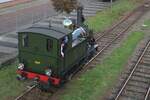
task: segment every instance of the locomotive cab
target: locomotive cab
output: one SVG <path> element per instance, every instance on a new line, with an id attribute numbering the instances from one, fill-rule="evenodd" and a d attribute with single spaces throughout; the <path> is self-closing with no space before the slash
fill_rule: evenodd
<path id="1" fill-rule="evenodd" d="M 22 31 L 18 32 L 18 36 L 19 42 L 18 41 L 19 57 L 19 63 L 17 72 L 18 74 L 18 78 L 20 79 L 23 77 L 25 77 L 29 79 L 37 79 L 42 82 L 47 83 L 48 83 L 50 80 L 53 85 L 57 85 L 60 83 L 59 68 L 61 61 L 62 56 L 61 53 L 61 46 L 63 38 L 66 37 L 69 39 L 71 31 L 67 29 L 63 28 L 65 29 L 60 28 L 43 26 L 35 26 L 31 27 Z M 68 47 L 66 48 L 69 48 L 69 41 L 67 41 L 68 43 L 67 42 Z"/>
<path id="2" fill-rule="evenodd" d="M 64 28 L 59 28 L 51 26 L 52 27 L 42 26 L 33 26 L 29 28 L 22 31 L 18 32 L 18 36 L 19 42 L 18 41 L 19 57 L 19 63 L 17 72 L 18 76 L 18 80 L 24 78 L 36 80 L 40 83 L 45 84 L 48 86 L 52 86 L 50 85 L 56 86 L 60 85 L 62 81 L 66 78 L 70 72 L 71 69 L 76 65 L 83 59 L 86 57 L 87 51 L 87 40 L 88 39 L 83 36 L 80 34 L 85 33 L 83 29 L 79 28 L 72 32 L 71 30 Z"/>
<path id="3" fill-rule="evenodd" d="M 82 13 L 83 8 L 82 6 L 77 9 L 77 22 L 73 23 L 71 20 L 67 19 L 63 21 L 64 28 L 58 27 L 39 25 L 35 25 L 22 31 L 18 32 L 18 39 L 19 63 L 17 73 L 17 78 L 20 80 L 24 79 L 24 78 L 36 80 L 37 83 L 39 83 L 40 88 L 46 90 L 52 87 L 53 86 L 59 86 L 72 74 L 81 67 L 80 65 L 90 58 L 89 56 L 95 52 L 95 51 L 98 46 L 97 44 L 96 46 L 95 40 L 92 33 L 87 26 L 83 24 L 84 20 L 84 17 Z M 84 28 L 82 27 L 80 26 L 84 26 Z M 71 28 L 69 29 L 66 28 Z"/>

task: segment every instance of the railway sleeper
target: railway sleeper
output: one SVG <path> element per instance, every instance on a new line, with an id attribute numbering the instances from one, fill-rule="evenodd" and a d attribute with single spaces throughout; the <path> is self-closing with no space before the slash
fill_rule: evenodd
<path id="1" fill-rule="evenodd" d="M 134 91 L 135 89 L 138 90 L 142 91 L 140 90 L 144 91 L 147 90 L 147 87 L 141 86 L 140 84 L 140 86 L 136 84 L 132 84 L 128 83 L 127 88 L 129 86 L 130 89 Z M 131 89 L 132 86 L 133 89 Z M 137 91 L 137 92 L 138 92 L 139 91 Z"/>
<path id="2" fill-rule="evenodd" d="M 129 93 L 130 95 L 141 94 L 142 95 L 146 93 L 146 89 L 136 87 L 130 86 L 126 86 L 126 87 L 123 93 Z"/>
<path id="3" fill-rule="evenodd" d="M 150 67 L 150 63 L 142 62 L 141 64 L 148 67 L 149 65 Z"/>
<path id="4" fill-rule="evenodd" d="M 132 63 L 132 64 L 134 67 L 137 62 L 137 60 L 134 60 L 130 62 Z M 138 56 L 140 55 L 136 56 L 136 57 L 140 57 Z"/>
<path id="5" fill-rule="evenodd" d="M 148 58 L 145 57 L 141 60 L 148 62 L 150 62 L 150 57 Z"/>
<path id="6" fill-rule="evenodd" d="M 140 68 L 142 68 L 146 70 L 150 70 L 150 67 L 140 64 Z"/>
<path id="7" fill-rule="evenodd" d="M 147 64 L 147 67 L 150 66 L 150 60 L 148 61 L 149 60 L 144 60 L 144 59 L 140 62 L 143 63 Z"/>
<path id="8" fill-rule="evenodd" d="M 150 51 L 148 51 L 144 54 L 150 56 Z"/>
<path id="9" fill-rule="evenodd" d="M 130 73 L 129 72 L 125 72 L 123 73 L 121 78 L 125 80 L 126 78 L 127 80 L 127 76 L 128 77 Z"/>
<path id="10" fill-rule="evenodd" d="M 113 40 L 117 35 L 113 36 L 105 36 L 100 40 L 102 41 L 106 41 L 104 42 L 108 41 Z"/>
<path id="11" fill-rule="evenodd" d="M 116 97 L 116 92 L 114 95 L 113 93 L 111 94 L 105 98 L 103 99 L 108 100 L 114 100 L 115 95 Z"/>
<path id="12" fill-rule="evenodd" d="M 138 73 L 134 73 L 133 78 L 136 76 L 137 77 L 141 77 L 141 78 L 146 80 L 149 81 L 150 80 L 150 76 L 146 75 L 147 74 Z"/>
<path id="13" fill-rule="evenodd" d="M 136 81 L 134 80 L 129 80 L 131 81 L 127 84 L 131 85 L 140 86 L 144 88 L 146 88 L 150 85 L 148 83 Z"/>
<path id="14" fill-rule="evenodd" d="M 150 82 L 146 79 L 144 79 L 141 77 L 135 76 L 131 78 L 132 81 L 143 82 L 148 83 Z"/>
<path id="15" fill-rule="evenodd" d="M 150 59 L 150 55 L 144 55 L 144 58 Z"/>
<path id="16" fill-rule="evenodd" d="M 136 72 L 146 74 L 150 75 L 150 70 L 139 68 L 138 69 L 137 67 Z"/>
<path id="17" fill-rule="evenodd" d="M 97 58 L 96 57 L 95 61 L 100 63 L 102 60 L 103 59 Z"/>
<path id="18" fill-rule="evenodd" d="M 120 97 L 120 100 L 142 100 L 144 98 L 142 94 L 142 97 L 141 95 L 137 97 L 134 95 L 128 95 L 128 93 L 124 94 Z M 137 93 L 136 95 L 138 95 Z"/>
<path id="19" fill-rule="evenodd" d="M 96 61 L 95 61 L 90 64 L 93 66 L 95 66 L 100 63 Z"/>

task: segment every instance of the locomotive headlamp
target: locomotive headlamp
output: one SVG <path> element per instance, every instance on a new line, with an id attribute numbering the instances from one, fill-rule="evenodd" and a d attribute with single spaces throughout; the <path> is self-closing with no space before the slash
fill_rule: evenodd
<path id="1" fill-rule="evenodd" d="M 21 62 L 18 66 L 19 71 L 20 70 L 23 70 L 24 68 L 24 64 L 22 63 Z"/>
<path id="2" fill-rule="evenodd" d="M 51 69 L 47 69 L 45 72 L 45 73 L 47 76 L 51 76 L 52 72 L 52 70 Z"/>

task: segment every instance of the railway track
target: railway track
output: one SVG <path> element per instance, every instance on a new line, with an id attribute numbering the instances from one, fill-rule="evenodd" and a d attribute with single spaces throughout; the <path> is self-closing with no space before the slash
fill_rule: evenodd
<path id="1" fill-rule="evenodd" d="M 30 87 L 24 92 L 15 99 L 15 100 L 19 100 L 25 95 L 29 93 L 34 89 L 36 88 L 36 85 L 34 85 Z"/>
<path id="2" fill-rule="evenodd" d="M 101 58 L 103 53 L 109 49 L 111 49 L 108 47 L 111 47 L 112 50 L 111 44 L 112 45 L 117 43 L 114 42 L 122 41 L 121 40 L 125 34 L 134 23 L 140 18 L 141 18 L 141 16 L 145 14 L 149 8 L 147 8 L 143 5 L 141 6 L 134 10 L 134 11 L 124 18 L 118 23 L 111 28 L 107 31 L 100 35 L 98 34 L 99 33 L 95 34 L 96 40 L 99 46 L 99 50 L 96 55 L 89 60 L 82 68 L 82 70 L 77 72 L 78 73 L 83 72 L 90 68 L 91 68 L 97 64 L 98 64 Z M 34 88 L 24 94 L 23 92 L 24 95 L 19 96 L 19 99 L 14 99 L 17 100 L 33 100 L 34 97 L 35 99 L 35 97 L 40 95 L 40 93 L 36 93 L 40 91 L 38 89 L 38 91 Z M 72 77 L 77 74 L 76 73 L 76 72 L 71 75 Z M 44 100 L 46 100 L 41 97 L 40 96 L 40 100 L 42 98 Z M 50 100 L 50 97 L 46 98 L 48 99 L 49 98 Z M 56 93 L 52 94 L 52 95 L 56 95 L 54 94 Z M 28 92 L 32 92 L 32 93 L 30 93 Z M 35 91 L 33 92 L 31 91 Z M 61 89 L 60 90 L 61 92 Z"/>
<path id="3" fill-rule="evenodd" d="M 135 63 L 133 68 L 131 72 L 126 80 L 116 95 L 113 99 L 114 100 L 149 100 L 150 98 L 149 99 L 150 91 L 150 69 L 149 65 L 150 65 L 149 59 L 150 55 L 150 40 L 149 40 L 141 54 L 140 54 L 138 59 L 136 63 Z"/>
<path id="4" fill-rule="evenodd" d="M 117 42 L 115 41 L 119 42 L 120 42 L 120 41 L 124 35 L 130 28 L 133 24 L 141 18 L 141 16 L 145 14 L 149 8 L 145 7 L 145 5 L 141 5 L 143 6 L 140 6 L 131 13 L 126 16 L 119 22 L 111 28 L 103 33 L 104 34 L 96 34 L 95 38 L 96 37 L 97 37 L 96 40 L 97 44 L 98 42 L 99 47 L 99 51 L 90 61 L 86 63 L 83 67 L 84 70 L 88 69 L 88 68 L 96 66 L 100 61 L 102 56 L 101 55 L 101 54 L 105 54 L 103 55 L 108 54 L 104 52 L 106 51 L 107 53 L 107 49 L 111 49 L 109 47 L 114 44 L 118 44 L 114 42 Z"/>

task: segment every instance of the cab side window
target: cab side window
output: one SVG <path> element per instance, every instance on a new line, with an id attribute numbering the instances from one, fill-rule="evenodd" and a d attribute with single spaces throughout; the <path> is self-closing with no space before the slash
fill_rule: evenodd
<path id="1" fill-rule="evenodd" d="M 47 39 L 47 51 L 50 52 L 52 50 L 53 46 L 53 41 L 49 39 Z"/>
<path id="2" fill-rule="evenodd" d="M 22 37 L 22 43 L 23 47 L 28 47 L 28 43 L 29 41 L 27 33 L 26 35 L 25 33 Z"/>

